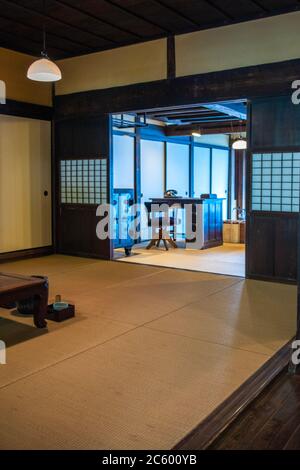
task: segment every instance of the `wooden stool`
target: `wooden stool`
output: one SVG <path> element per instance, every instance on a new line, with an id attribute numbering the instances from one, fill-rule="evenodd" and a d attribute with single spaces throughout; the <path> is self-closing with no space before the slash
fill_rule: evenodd
<path id="1" fill-rule="evenodd" d="M 163 213 L 157 217 L 151 216 L 151 203 L 145 203 L 148 213 L 148 226 L 152 227 L 152 238 L 147 247 L 148 250 L 155 246 L 158 248 L 162 241 L 167 252 L 169 249 L 168 244 L 174 248 L 178 248 L 178 247 L 175 241 L 175 236 L 176 221 L 175 217 L 171 217 L 168 219 L 168 224 L 169 230 L 167 230 L 167 234 L 168 234 L 166 238 L 163 236 L 166 231 L 167 227 L 165 224 L 165 217 Z M 158 237 L 156 237 L 157 233 L 154 229 L 158 228 Z M 172 234 L 174 239 L 173 240 L 171 234 Z M 153 225 L 153 221 L 154 223 L 154 228 Z"/>

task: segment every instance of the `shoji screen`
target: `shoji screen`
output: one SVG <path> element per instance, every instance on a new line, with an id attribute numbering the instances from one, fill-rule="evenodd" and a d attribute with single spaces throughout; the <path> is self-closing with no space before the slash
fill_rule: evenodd
<path id="1" fill-rule="evenodd" d="M 299 212 L 300 208 L 300 153 L 265 153 L 263 154 L 254 154 L 252 157 L 252 210 L 258 211 L 279 212 Z"/>
<path id="2" fill-rule="evenodd" d="M 0 116 L 0 252 L 9 252 L 26 249 L 48 246 L 52 244 L 51 231 L 51 131 L 50 122 L 7 116 Z M 48 195 L 43 194 L 47 191 Z"/>
<path id="3" fill-rule="evenodd" d="M 178 195 L 185 197 L 189 195 L 189 145 L 171 143 L 167 143 L 167 150 L 166 181 L 167 189 L 173 189 L 178 191 Z"/>
<path id="4" fill-rule="evenodd" d="M 164 152 L 164 142 L 145 140 L 141 139 L 141 192 L 142 196 L 141 201 L 143 208 L 143 203 L 153 197 L 163 197 L 164 193 Z M 142 222 L 142 239 L 149 239 L 146 214 L 145 213 Z"/>
<path id="5" fill-rule="evenodd" d="M 113 135 L 113 185 L 115 189 L 134 189 L 134 137 L 129 136 L 125 135 Z"/>
<path id="6" fill-rule="evenodd" d="M 208 148 L 195 146 L 194 149 L 194 197 L 200 197 L 201 194 L 210 194 L 210 158 L 211 150 Z"/>
<path id="7" fill-rule="evenodd" d="M 212 193 L 217 195 L 220 198 L 224 198 L 223 205 L 223 215 L 224 221 L 228 216 L 227 202 L 228 198 L 228 189 L 229 167 L 229 151 L 221 149 L 212 149 Z"/>

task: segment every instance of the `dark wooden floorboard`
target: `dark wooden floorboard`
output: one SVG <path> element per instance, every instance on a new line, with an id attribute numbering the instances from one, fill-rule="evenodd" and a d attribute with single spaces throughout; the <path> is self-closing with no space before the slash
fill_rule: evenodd
<path id="1" fill-rule="evenodd" d="M 286 370 L 276 378 L 264 391 L 219 437 L 210 447 L 210 449 L 219 450 L 265 450 L 300 449 L 300 376 L 289 376 Z"/>
<path id="2" fill-rule="evenodd" d="M 299 424 L 286 444 L 284 448 L 284 450 L 299 450 L 300 446 L 300 424 Z"/>

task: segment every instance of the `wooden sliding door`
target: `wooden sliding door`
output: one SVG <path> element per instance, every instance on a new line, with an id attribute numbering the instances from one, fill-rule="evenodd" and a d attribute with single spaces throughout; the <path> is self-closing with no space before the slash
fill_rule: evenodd
<path id="1" fill-rule="evenodd" d="M 98 240 L 96 233 L 96 226 L 100 219 L 96 215 L 97 206 L 110 202 L 110 141 L 110 116 L 101 116 L 96 118 L 78 119 L 67 120 L 56 123 L 56 170 L 58 192 L 57 197 L 57 218 L 56 241 L 57 249 L 60 253 L 108 259 L 112 256 L 111 252 L 112 248 L 110 239 Z"/>
<path id="2" fill-rule="evenodd" d="M 248 174 L 248 233 L 247 272 L 248 277 L 287 282 L 295 282 L 297 278 L 298 228 L 298 221 L 300 209 L 300 107 L 293 104 L 290 96 L 256 100 L 252 101 L 250 126 L 251 130 L 250 147 L 247 158 Z"/>
<path id="3" fill-rule="evenodd" d="M 0 115 L 0 253 L 8 253 L 37 248 L 52 246 L 51 207 L 51 123 L 47 121 Z"/>

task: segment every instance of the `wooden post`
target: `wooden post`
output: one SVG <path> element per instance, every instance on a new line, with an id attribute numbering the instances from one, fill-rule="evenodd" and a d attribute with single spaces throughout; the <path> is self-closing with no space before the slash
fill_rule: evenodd
<path id="1" fill-rule="evenodd" d="M 175 40 L 174 36 L 169 36 L 167 39 L 167 79 L 172 79 L 176 78 L 176 63 L 175 44 Z"/>
<path id="2" fill-rule="evenodd" d="M 296 333 L 295 340 L 300 340 L 300 215 L 299 213 L 298 220 L 298 231 L 297 238 L 298 236 L 297 251 L 297 255 L 296 253 L 297 259 L 297 318 Z M 289 373 L 295 375 L 300 375 L 300 365 L 297 365 L 293 363 L 292 358 L 291 358 L 289 366 Z M 294 350 L 292 350 L 293 354 Z"/>
<path id="3" fill-rule="evenodd" d="M 298 232 L 297 237 L 298 235 L 297 254 L 297 326 L 296 339 L 300 341 L 300 214 L 299 212 L 298 221 Z"/>

